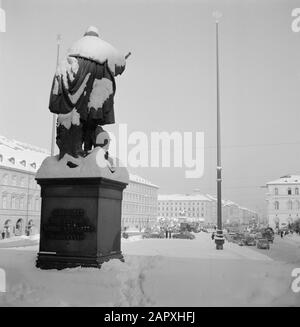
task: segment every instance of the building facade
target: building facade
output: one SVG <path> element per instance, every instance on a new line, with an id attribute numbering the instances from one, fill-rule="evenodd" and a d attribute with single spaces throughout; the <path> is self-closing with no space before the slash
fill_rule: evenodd
<path id="1" fill-rule="evenodd" d="M 39 233 L 40 223 L 40 211 L 41 207 L 40 188 L 35 179 L 35 175 L 42 162 L 49 154 L 46 150 L 16 141 L 0 136 L 0 240 L 3 232 L 6 238 L 15 235 L 32 234 Z M 123 193 L 122 212 L 122 227 L 133 228 L 142 228 L 153 225 L 156 221 L 157 217 L 157 203 L 158 187 L 145 179 L 136 175 L 130 174 L 130 181 Z"/>
<path id="2" fill-rule="evenodd" d="M 158 186 L 153 184 L 149 181 L 141 177 L 136 175 L 130 174 L 130 181 L 128 185 L 125 189 L 123 193 L 122 212 L 122 229 L 130 229 L 132 228 L 141 230 L 146 227 L 151 227 L 155 223 L 157 219 L 158 201 Z"/>
<path id="3" fill-rule="evenodd" d="M 40 208 L 41 204 L 40 193 L 40 188 L 35 180 L 35 174 L 43 159 L 48 154 L 44 150 L 22 143 L 15 141 L 9 140 L 0 135 L 0 229 L 1 237 L 9 237 L 13 235 L 31 234 L 39 232 L 40 220 Z"/>
<path id="4" fill-rule="evenodd" d="M 280 177 L 279 179 L 267 183 L 267 206 L 268 222 L 270 226 L 274 228 L 277 227 L 281 228 L 282 227 L 287 226 L 295 220 L 300 218 L 300 175 L 288 175 Z"/>
<path id="5" fill-rule="evenodd" d="M 169 195 L 158 195 L 158 218 L 177 219 L 179 220 L 184 217 L 190 221 L 201 222 L 199 221 L 211 222 L 211 204 L 212 200 L 207 197 L 203 195 L 197 194 L 186 195 L 182 194 L 173 194 Z"/>
<path id="6" fill-rule="evenodd" d="M 204 195 L 200 194 L 172 194 L 170 195 L 158 195 L 158 218 L 177 219 L 184 217 L 191 221 L 200 222 L 211 225 L 217 225 L 217 199 L 209 194 Z M 222 202 L 222 219 L 223 223 L 236 223 L 240 224 L 247 223 L 252 217 L 257 217 L 257 213 L 246 208 L 241 207 L 232 201 L 224 200 Z"/>

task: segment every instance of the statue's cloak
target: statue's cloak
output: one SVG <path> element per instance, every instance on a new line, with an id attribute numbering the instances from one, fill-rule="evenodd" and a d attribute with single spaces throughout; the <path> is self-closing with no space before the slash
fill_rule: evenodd
<path id="1" fill-rule="evenodd" d="M 61 114 L 67 114 L 71 112 L 75 109 L 79 115 L 81 121 L 88 121 L 92 120 L 99 125 L 111 124 L 115 122 L 114 113 L 114 97 L 116 89 L 115 76 L 122 73 L 125 68 L 125 57 L 121 55 L 109 44 L 102 40 L 97 36 L 93 36 L 87 35 L 75 43 L 64 60 L 60 64 L 54 77 L 50 97 L 49 108 L 52 113 Z"/>

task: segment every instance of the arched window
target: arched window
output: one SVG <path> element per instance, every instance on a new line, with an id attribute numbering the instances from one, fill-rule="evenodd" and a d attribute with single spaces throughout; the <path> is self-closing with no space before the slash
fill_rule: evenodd
<path id="1" fill-rule="evenodd" d="M 288 195 L 292 195 L 292 191 L 290 187 L 288 189 Z"/>
<path id="2" fill-rule="evenodd" d="M 277 201 L 276 200 L 274 204 L 275 210 L 279 210 L 279 202 Z"/>
<path id="3" fill-rule="evenodd" d="M 18 235 L 22 235 L 23 231 L 24 222 L 23 219 L 20 218 L 16 223 L 16 227 L 15 234 Z"/>
<path id="4" fill-rule="evenodd" d="M 278 188 L 275 188 L 275 195 L 278 195 Z"/>

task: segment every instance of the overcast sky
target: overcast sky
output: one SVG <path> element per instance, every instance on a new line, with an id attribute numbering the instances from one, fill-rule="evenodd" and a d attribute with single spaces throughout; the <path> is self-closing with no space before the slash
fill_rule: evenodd
<path id="1" fill-rule="evenodd" d="M 205 168 L 203 177 L 199 179 L 185 179 L 183 168 L 143 168 L 131 170 L 159 185 L 161 193 L 188 193 L 197 187 L 204 193 L 216 194 L 216 162 L 215 29 L 211 13 L 216 9 L 223 12 L 220 28 L 220 48 L 222 135 L 223 197 L 254 209 L 264 208 L 265 190 L 259 187 L 287 173 L 300 174 L 300 116 L 299 112 L 300 96 L 300 33 L 293 33 L 291 29 L 291 10 L 300 6 L 299 1 L 276 0 L 194 1 L 185 0 L 171 1 L 111 0 L 107 1 L 91 0 L 2 0 L 2 6 L 6 11 L 7 20 L 6 33 L 0 33 L 0 134 L 45 148 L 50 149 L 51 135 L 51 115 L 48 109 L 49 95 L 56 62 L 56 34 L 62 33 L 61 57 L 75 40 L 80 38 L 89 25 L 98 26 L 101 37 L 125 53 L 132 52 L 123 75 L 117 78 L 117 93 L 115 97 L 115 114 L 117 123 L 127 123 L 129 131 L 142 131 L 146 133 L 153 131 L 201 131 L 205 133 Z M 115 132 L 118 126 L 108 126 L 107 130 Z"/>

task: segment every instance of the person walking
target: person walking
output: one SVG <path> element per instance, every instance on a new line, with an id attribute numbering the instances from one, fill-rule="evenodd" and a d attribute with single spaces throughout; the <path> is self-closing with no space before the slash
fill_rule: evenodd
<path id="1" fill-rule="evenodd" d="M 5 239 L 5 230 L 3 230 L 1 234 L 2 235 L 2 239 Z"/>

